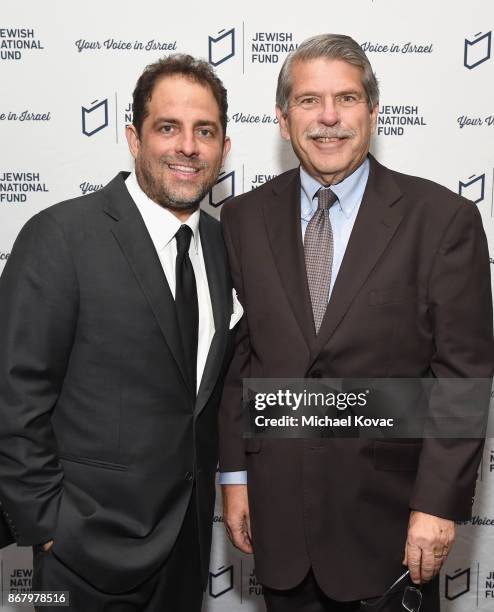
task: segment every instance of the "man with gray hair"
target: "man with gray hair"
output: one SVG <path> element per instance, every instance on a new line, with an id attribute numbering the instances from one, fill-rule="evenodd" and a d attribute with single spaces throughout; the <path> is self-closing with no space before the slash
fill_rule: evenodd
<path id="1" fill-rule="evenodd" d="M 470 518 L 477 470 L 482 452 L 482 440 L 325 438 L 321 439 L 244 439 L 243 378 L 490 378 L 493 371 L 492 312 L 487 242 L 476 206 L 435 183 L 384 168 L 368 152 L 378 113 L 378 83 L 361 46 L 348 36 L 326 34 L 307 39 L 286 60 L 279 75 L 276 106 L 282 137 L 290 141 L 301 165 L 224 205 L 222 220 L 234 285 L 246 312 L 238 330 L 236 352 L 227 376 L 220 412 L 220 465 L 226 529 L 234 545 L 245 552 L 254 552 L 257 578 L 262 584 L 269 612 L 308 611 L 406 610 L 439 611 L 438 573 L 453 544 L 456 521 Z M 400 582 L 389 593 L 389 588 L 402 575 Z"/>

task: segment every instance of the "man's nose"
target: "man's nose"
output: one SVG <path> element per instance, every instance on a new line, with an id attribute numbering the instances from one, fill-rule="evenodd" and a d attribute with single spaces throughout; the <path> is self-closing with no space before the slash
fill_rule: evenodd
<path id="1" fill-rule="evenodd" d="M 198 145 L 196 136 L 194 130 L 183 129 L 180 134 L 179 138 L 176 142 L 176 147 L 177 153 L 181 153 L 185 156 L 190 157 L 198 154 Z"/>
<path id="2" fill-rule="evenodd" d="M 336 103 L 333 99 L 328 97 L 321 101 L 320 110 L 319 121 L 324 124 L 332 126 L 339 122 L 339 110 Z"/>

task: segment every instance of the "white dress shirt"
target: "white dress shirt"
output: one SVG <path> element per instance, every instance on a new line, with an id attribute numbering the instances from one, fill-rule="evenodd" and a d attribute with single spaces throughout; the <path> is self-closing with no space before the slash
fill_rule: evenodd
<path id="1" fill-rule="evenodd" d="M 181 221 L 171 212 L 149 198 L 144 192 L 138 183 L 135 171 L 126 179 L 125 184 L 143 219 L 158 255 L 167 281 L 174 299 L 175 294 L 176 277 L 175 273 L 177 249 L 175 235 L 182 225 Z M 200 384 L 211 342 L 215 332 L 213 313 L 199 229 L 199 222 L 200 212 L 198 208 L 184 223 L 191 228 L 193 235 L 188 252 L 194 271 L 197 290 L 199 315 L 197 365 L 197 392 Z"/>

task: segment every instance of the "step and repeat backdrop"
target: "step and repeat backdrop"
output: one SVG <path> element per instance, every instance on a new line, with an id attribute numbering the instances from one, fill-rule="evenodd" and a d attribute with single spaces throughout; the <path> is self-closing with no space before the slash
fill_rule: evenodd
<path id="1" fill-rule="evenodd" d="M 355 0 L 346 4 L 321 0 L 297 4 L 253 0 L 243 3 L 221 1 L 177 3 L 85 0 L 82 4 L 60 0 L 1 0 L 0 9 L 0 274 L 17 234 L 25 222 L 38 211 L 58 201 L 98 190 L 120 170 L 133 168 L 123 131 L 132 118 L 131 94 L 137 78 L 145 65 L 170 52 L 186 52 L 209 60 L 229 90 L 229 134 L 234 146 L 215 186 L 201 206 L 217 217 L 223 203 L 297 164 L 290 147 L 280 137 L 274 110 L 275 83 L 283 59 L 306 37 L 323 32 L 347 33 L 355 38 L 367 53 L 381 85 L 380 114 L 372 151 L 380 161 L 394 169 L 432 179 L 467 197 L 481 212 L 494 264 L 494 52 L 493 48 L 494 4 L 487 0 L 458 1 L 422 0 L 396 3 L 392 0 Z M 473 520 L 458 526 L 458 541 L 442 572 L 441 585 L 444 612 L 488 611 L 494 609 L 494 441 L 488 439 L 479 473 Z M 262 612 L 264 605 L 252 558 L 235 552 L 226 539 L 218 502 L 213 525 L 214 540 L 204 610 L 208 612 Z M 31 587 L 31 549 L 12 546 L 0 552 L 0 590 L 24 592 Z"/>

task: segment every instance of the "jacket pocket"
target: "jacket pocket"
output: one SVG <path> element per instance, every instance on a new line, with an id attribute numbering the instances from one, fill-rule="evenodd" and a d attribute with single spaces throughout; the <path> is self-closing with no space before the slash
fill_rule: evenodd
<path id="1" fill-rule="evenodd" d="M 422 444 L 415 442 L 408 443 L 375 441 L 373 450 L 374 458 L 374 466 L 376 470 L 391 471 L 416 471 L 419 461 Z"/>
<path id="2" fill-rule="evenodd" d="M 128 470 L 128 466 L 123 464 L 110 462 L 94 458 L 82 457 L 68 453 L 63 452 L 59 454 L 59 458 L 63 460 L 88 466 L 93 467 L 117 471 L 124 471 Z"/>
<path id="3" fill-rule="evenodd" d="M 369 304 L 372 306 L 379 306 L 389 304 L 395 304 L 405 302 L 412 302 L 417 300 L 417 289 L 412 286 L 405 286 L 373 291 L 369 292 Z"/>

